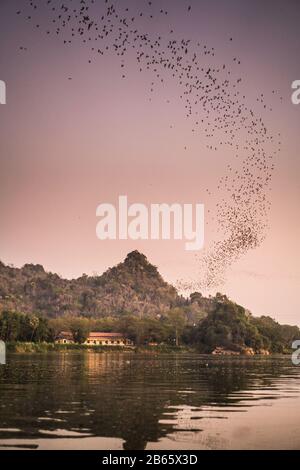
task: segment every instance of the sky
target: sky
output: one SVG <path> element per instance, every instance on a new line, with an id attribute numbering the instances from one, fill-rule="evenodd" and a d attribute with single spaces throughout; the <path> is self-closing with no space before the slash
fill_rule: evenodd
<path id="1" fill-rule="evenodd" d="M 176 77 L 155 65 L 148 68 L 136 60 L 137 50 L 128 45 L 125 56 L 115 54 L 112 39 L 99 40 L 96 47 L 90 39 L 96 25 L 91 26 L 90 33 L 72 37 L 69 23 L 56 34 L 57 23 L 53 23 L 54 14 L 69 15 L 61 9 L 62 2 L 38 2 L 35 10 L 28 1 L 2 0 L 0 6 L 0 77 L 7 85 L 7 105 L 0 105 L 0 260 L 20 267 L 26 263 L 40 263 L 48 270 L 69 278 L 102 272 L 124 259 L 128 252 L 137 249 L 144 253 L 168 282 L 190 284 L 190 291 L 202 288 L 198 281 L 204 276 L 203 253 L 185 252 L 183 241 L 150 240 L 100 241 L 96 236 L 96 208 L 101 203 L 117 204 L 119 195 L 127 195 L 130 203 L 204 203 L 206 208 L 205 249 L 210 252 L 216 239 L 226 239 L 226 226 L 215 232 L 218 225 L 218 204 L 235 192 L 234 172 L 240 175 L 244 167 L 243 150 L 248 137 L 245 126 L 237 132 L 237 147 L 218 145 L 224 137 L 224 129 L 208 139 L 204 127 L 213 125 L 217 115 L 211 109 L 205 118 L 200 101 L 193 103 L 192 115 L 188 118 L 181 86 Z M 225 65 L 231 96 L 237 91 L 231 84 L 242 78 L 236 103 L 243 99 L 247 109 L 263 120 L 274 141 L 267 143 L 266 154 L 272 156 L 272 177 L 260 197 L 267 200 L 266 223 L 263 218 L 265 206 L 255 220 L 260 239 L 256 246 L 249 245 L 234 259 L 230 257 L 226 271 L 222 273 L 223 283 L 203 288 L 205 295 L 220 291 L 258 315 L 269 315 L 283 323 L 300 324 L 299 301 L 299 228 L 298 203 L 300 194 L 299 181 L 300 106 L 291 103 L 291 83 L 300 78 L 299 62 L 300 44 L 299 30 L 300 6 L 298 1 L 183 0 L 179 1 L 135 1 L 111 2 L 124 14 L 135 17 L 133 29 L 147 34 L 151 41 L 159 41 L 161 51 L 171 57 L 167 45 L 169 40 L 189 40 L 187 57 L 192 60 L 195 49 L 207 80 L 206 71 Z M 108 6 L 99 0 L 88 14 L 96 22 Z M 75 10 L 80 0 L 65 0 L 64 4 Z M 205 125 L 195 130 L 195 120 L 207 119 Z M 254 199 L 249 207 L 250 214 L 258 212 Z M 234 207 L 244 212 L 243 200 Z M 77 32 L 76 20 L 71 19 L 71 24 Z M 190 82 L 195 84 L 197 78 L 195 73 Z M 263 104 L 256 100 L 263 95 Z"/>

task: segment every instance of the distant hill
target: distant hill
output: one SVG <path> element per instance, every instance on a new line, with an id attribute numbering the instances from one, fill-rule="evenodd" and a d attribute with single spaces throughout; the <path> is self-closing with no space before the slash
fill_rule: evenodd
<path id="1" fill-rule="evenodd" d="M 269 317 L 255 317 L 243 307 L 233 302 L 220 293 L 207 298 L 196 292 L 187 299 L 179 295 L 175 288 L 163 280 L 156 267 L 149 263 L 146 257 L 136 250 L 127 255 L 126 259 L 100 276 L 90 276 L 84 275 L 77 279 L 71 280 L 62 279 L 58 274 L 47 273 L 41 265 L 27 264 L 20 269 L 0 263 L 0 337 L 6 341 L 54 341 L 57 332 L 67 329 L 86 332 L 91 328 L 120 331 L 128 336 L 138 345 L 150 342 L 168 344 L 184 344 L 195 347 L 202 352 L 220 354 L 286 352 L 290 351 L 293 340 L 300 339 L 300 330 L 297 326 L 281 325 Z"/>
<path id="2" fill-rule="evenodd" d="M 20 311 L 26 313 L 34 313 L 50 317 L 62 316 L 68 314 L 75 316 L 86 316 L 98 318 L 105 316 L 116 316 L 127 311 L 138 316 L 154 316 L 177 306 L 181 306 L 187 301 L 179 296 L 175 288 L 164 281 L 156 267 L 149 263 L 146 256 L 137 251 L 127 254 L 125 261 L 110 269 L 100 276 L 90 276 L 84 275 L 77 279 L 67 281 L 56 274 L 46 272 L 41 265 L 26 264 L 20 269 L 8 266 L 0 262 L 0 310 L 6 309 Z"/>

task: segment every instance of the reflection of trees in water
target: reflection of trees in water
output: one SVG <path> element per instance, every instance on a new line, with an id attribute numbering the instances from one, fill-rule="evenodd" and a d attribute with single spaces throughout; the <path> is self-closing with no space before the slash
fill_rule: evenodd
<path id="1" fill-rule="evenodd" d="M 124 449 L 144 449 L 149 441 L 155 441 L 174 431 L 175 421 L 159 422 L 165 417 L 164 412 L 184 406 L 190 407 L 215 406 L 221 407 L 236 406 L 243 400 L 262 399 L 250 391 L 256 388 L 267 388 L 270 397 L 270 388 L 276 388 L 276 382 L 280 376 L 293 374 L 296 370 L 291 368 L 287 359 L 275 358 L 211 358 L 195 356 L 144 356 L 132 354 L 106 354 L 70 353 L 27 356 L 14 355 L 9 358 L 8 366 L 0 369 L 0 386 L 1 406 L 0 410 L 1 428 L 14 428 L 22 430 L 16 434 L 0 430 L 0 439 L 19 438 L 57 438 L 56 429 L 80 432 L 95 436 L 122 438 L 125 442 Z M 246 398 L 241 394 L 247 390 Z M 49 435 L 45 431 L 55 433 Z"/>

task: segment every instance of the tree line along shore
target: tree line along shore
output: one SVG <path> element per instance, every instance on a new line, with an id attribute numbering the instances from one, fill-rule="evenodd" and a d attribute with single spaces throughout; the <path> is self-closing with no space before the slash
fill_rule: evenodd
<path id="1" fill-rule="evenodd" d="M 241 306 L 223 296 L 216 302 L 214 310 L 205 315 L 199 315 L 197 319 L 190 319 L 188 309 L 177 307 L 155 317 L 149 317 L 139 318 L 128 311 L 117 317 L 89 318 L 68 316 L 56 318 L 47 318 L 37 315 L 5 310 L 0 313 L 0 339 L 8 344 L 8 349 L 18 352 L 27 352 L 59 351 L 80 349 L 109 350 L 108 346 L 90 345 L 84 344 L 89 336 L 90 332 L 115 332 L 119 333 L 132 342 L 132 346 L 113 346 L 113 350 L 123 350 L 128 349 L 168 351 L 174 350 L 183 351 L 193 350 L 201 353 L 226 354 L 241 354 L 250 355 L 257 354 L 290 353 L 293 340 L 300 339 L 300 331 L 297 326 L 281 325 L 270 317 L 254 317 Z M 72 337 L 72 344 L 58 344 L 58 340 L 66 330 Z"/>

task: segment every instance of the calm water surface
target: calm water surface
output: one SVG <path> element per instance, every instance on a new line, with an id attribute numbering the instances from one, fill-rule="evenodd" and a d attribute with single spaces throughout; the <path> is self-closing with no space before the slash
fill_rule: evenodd
<path id="1" fill-rule="evenodd" d="M 0 366 L 0 449 L 148 449 L 300 449 L 300 367 L 292 365 L 290 357 L 244 358 L 221 358 L 196 355 L 146 355 L 130 353 L 105 353 L 70 352 L 64 353 L 9 355 L 7 366 Z"/>

